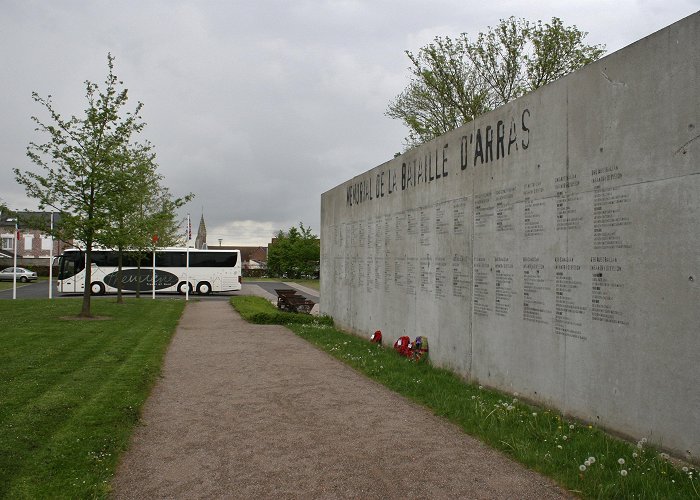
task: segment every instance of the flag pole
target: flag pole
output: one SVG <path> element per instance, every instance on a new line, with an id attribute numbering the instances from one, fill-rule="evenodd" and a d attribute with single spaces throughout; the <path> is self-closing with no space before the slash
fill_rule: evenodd
<path id="1" fill-rule="evenodd" d="M 189 299 L 189 245 L 191 238 L 191 226 L 190 215 L 188 212 L 187 220 L 187 224 L 186 233 L 187 231 L 186 240 L 186 261 L 185 284 L 185 288 L 186 292 L 185 293 L 186 301 L 190 300 Z"/>
<path id="2" fill-rule="evenodd" d="M 156 241 L 154 241 L 153 250 L 153 255 L 152 276 L 152 299 L 155 300 L 155 294 L 156 286 L 155 282 L 156 278 Z"/>
<path id="3" fill-rule="evenodd" d="M 54 220 L 54 213 L 52 210 L 51 214 L 50 225 L 51 232 L 50 233 L 50 245 L 49 268 L 49 299 L 52 299 L 53 273 L 52 274 L 53 267 L 53 248 L 54 242 L 53 238 Z"/>
<path id="4" fill-rule="evenodd" d="M 14 218 L 15 226 L 15 241 L 14 245 L 13 266 L 13 300 L 17 299 L 16 298 L 17 280 L 17 248 L 19 241 L 18 218 Z"/>

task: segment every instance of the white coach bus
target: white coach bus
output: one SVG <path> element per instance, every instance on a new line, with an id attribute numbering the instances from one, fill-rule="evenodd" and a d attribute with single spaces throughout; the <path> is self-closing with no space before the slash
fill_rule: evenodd
<path id="1" fill-rule="evenodd" d="M 198 294 L 207 295 L 213 292 L 237 291 L 241 289 L 241 259 L 239 250 L 208 250 L 177 248 L 162 248 L 155 251 L 155 289 L 159 292 L 177 292 L 185 295 L 187 283 L 191 294 L 195 289 Z M 136 254 L 126 251 L 123 255 L 122 272 L 122 291 L 127 292 L 151 292 L 153 285 L 153 253 L 142 254 L 140 270 Z M 117 291 L 118 252 L 111 250 L 93 250 L 91 280 L 88 285 L 94 296 Z M 83 293 L 85 286 L 85 253 L 78 249 L 68 249 L 60 256 L 57 290 L 63 293 Z M 189 268 L 187 264 L 187 253 L 189 253 Z"/>

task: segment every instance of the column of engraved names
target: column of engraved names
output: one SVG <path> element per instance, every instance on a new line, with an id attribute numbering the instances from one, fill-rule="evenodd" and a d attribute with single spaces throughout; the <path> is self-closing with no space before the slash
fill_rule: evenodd
<path id="1" fill-rule="evenodd" d="M 576 187 L 580 184 L 577 174 L 573 174 L 557 177 L 555 179 L 557 210 L 556 230 L 565 230 L 580 229 L 583 218 L 578 209 L 581 199 L 581 193 L 571 192 L 569 190 Z"/>
<path id="2" fill-rule="evenodd" d="M 492 310 L 490 296 L 490 263 L 487 257 L 478 256 L 474 258 L 474 264 L 473 277 L 474 281 L 473 304 L 473 310 L 475 315 L 487 317 Z"/>
<path id="3" fill-rule="evenodd" d="M 364 220 L 353 221 L 353 226 L 352 230 L 353 234 L 353 247 L 354 249 L 352 270 L 353 274 L 353 286 L 360 288 L 364 287 L 364 252 L 363 254 L 365 237 L 364 236 L 365 232 L 364 227 Z"/>
<path id="4" fill-rule="evenodd" d="M 489 225 L 494 215 L 494 206 L 491 195 L 491 192 L 486 192 L 474 196 L 474 225 L 475 229 L 481 229 L 489 227 Z"/>
<path id="5" fill-rule="evenodd" d="M 472 266 L 467 252 L 468 238 L 468 233 L 466 225 L 466 215 L 467 199 L 463 198 L 452 201 L 452 231 L 456 241 L 462 241 L 464 253 L 455 253 L 452 257 L 452 297 L 467 298 L 471 281 L 471 276 Z"/>
<path id="6" fill-rule="evenodd" d="M 393 249 L 391 234 L 392 236 L 392 229 L 393 216 L 389 214 L 384 216 L 384 274 L 384 279 L 383 284 L 385 293 L 389 293 L 390 289 L 390 285 L 394 283 L 395 279 L 393 274 L 394 268 L 393 264 L 394 258 L 393 254 L 391 252 L 392 247 Z"/>
<path id="7" fill-rule="evenodd" d="M 449 211 L 450 205 L 447 201 L 435 206 L 435 232 L 440 242 L 450 234 L 450 230 L 452 227 L 452 215 Z M 435 259 L 435 277 L 434 290 L 436 298 L 442 298 L 446 297 L 446 293 L 448 282 L 448 273 L 449 269 L 447 263 L 447 258 L 442 255 L 437 255 Z"/>
<path id="8" fill-rule="evenodd" d="M 583 331 L 583 319 L 588 310 L 588 306 L 576 301 L 582 283 L 579 279 L 581 267 L 573 257 L 555 257 L 555 323 L 554 330 L 556 334 L 583 340 L 587 338 Z"/>
<path id="9" fill-rule="evenodd" d="M 514 205 L 513 203 L 517 188 L 512 187 L 497 190 L 495 191 L 496 229 L 498 231 L 514 231 L 514 226 L 513 218 L 514 210 Z"/>
<path id="10" fill-rule="evenodd" d="M 413 256 L 407 256 L 406 261 L 406 293 L 410 295 L 416 295 L 416 282 L 418 274 L 418 261 L 417 257 Z"/>
<path id="11" fill-rule="evenodd" d="M 420 246 L 425 247 L 430 246 L 431 240 L 431 213 L 430 215 L 431 207 L 427 207 L 420 210 Z"/>
<path id="12" fill-rule="evenodd" d="M 626 215 L 630 202 L 630 195 L 626 193 L 622 187 L 610 186 L 610 183 L 621 182 L 623 175 L 617 166 L 611 166 L 591 170 L 591 179 L 594 189 L 593 217 L 594 237 L 594 250 L 611 249 L 628 249 L 632 247 L 624 236 L 622 229 L 632 224 L 630 218 Z"/>
<path id="13" fill-rule="evenodd" d="M 624 277 L 623 268 L 617 262 L 617 257 L 596 256 L 591 258 L 592 286 L 592 299 L 591 308 L 592 320 L 612 324 L 629 325 L 627 315 L 622 312 L 620 302 L 624 292 Z"/>
<path id="14" fill-rule="evenodd" d="M 545 191 L 541 181 L 526 183 L 523 188 L 524 202 L 524 206 L 522 224 L 523 235 L 527 238 L 531 238 L 538 237 L 544 234 L 543 217 L 543 212 L 545 204 L 543 200 L 533 199 L 532 197 Z"/>
<path id="15" fill-rule="evenodd" d="M 548 304 L 551 296 L 551 287 L 549 286 L 545 277 L 545 266 L 540 261 L 539 257 L 531 256 L 533 257 L 523 257 L 523 320 L 540 324 L 550 324 L 550 320 L 552 312 L 551 308 Z"/>
<path id="16" fill-rule="evenodd" d="M 374 270 L 374 248 L 375 228 L 374 219 L 370 218 L 367 220 L 366 237 L 366 268 L 365 272 L 366 286 L 366 290 L 368 293 L 372 293 L 374 289 L 374 277 L 375 279 Z"/>
<path id="17" fill-rule="evenodd" d="M 496 286 L 495 293 L 495 312 L 497 316 L 506 317 L 511 310 L 512 306 L 512 298 L 515 293 L 513 290 L 514 272 L 514 267 L 508 256 L 494 256 L 495 264 L 495 282 Z"/>
<path id="18" fill-rule="evenodd" d="M 433 289 L 433 278 L 434 274 L 433 270 L 434 266 L 434 260 L 429 254 L 420 258 L 420 291 L 423 293 L 432 293 Z"/>
<path id="19" fill-rule="evenodd" d="M 405 292 L 406 282 L 406 255 L 403 251 L 405 236 L 407 231 L 406 224 L 406 212 L 401 212 L 394 215 L 394 239 L 396 243 L 396 249 L 402 253 L 395 256 L 394 265 L 394 283 L 397 289 Z"/>
<path id="20" fill-rule="evenodd" d="M 366 239 L 366 221 L 363 219 L 357 222 L 358 234 L 358 254 L 356 270 L 357 268 L 357 284 L 358 288 L 364 288 L 365 282 L 365 275 L 366 271 L 365 266 L 365 257 L 366 249 L 365 251 Z"/>
<path id="21" fill-rule="evenodd" d="M 385 244 L 383 219 L 380 215 L 375 218 L 374 255 L 374 279 L 375 289 L 379 290 L 383 289 L 382 279 L 384 275 L 384 242 Z"/>
<path id="22" fill-rule="evenodd" d="M 435 296 L 438 298 L 442 298 L 446 297 L 446 290 L 448 277 L 447 273 L 448 271 L 447 262 L 447 258 L 439 256 L 435 260 Z"/>

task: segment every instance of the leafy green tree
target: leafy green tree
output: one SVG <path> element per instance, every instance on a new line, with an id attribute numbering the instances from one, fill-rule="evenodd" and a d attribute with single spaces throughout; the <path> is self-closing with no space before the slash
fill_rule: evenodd
<path id="1" fill-rule="evenodd" d="M 410 62 L 411 79 L 406 89 L 389 104 L 386 115 L 404 122 L 410 132 L 404 143 L 407 148 L 417 146 L 471 121 L 478 116 L 555 80 L 599 58 L 605 51 L 603 45 L 587 45 L 583 42 L 587 34 L 575 26 L 567 27 L 555 16 L 550 23 L 532 22 L 511 17 L 479 34 L 472 42 L 465 32 L 454 39 L 447 37 L 436 37 L 433 42 L 420 49 L 417 54 L 406 52 Z"/>
<path id="2" fill-rule="evenodd" d="M 124 147 L 119 155 L 118 164 L 111 179 L 114 191 L 121 194 L 112 198 L 108 213 L 109 228 L 97 235 L 97 241 L 106 247 L 114 249 L 118 252 L 117 289 L 117 302 L 122 302 L 122 272 L 124 256 L 127 251 L 137 261 L 139 277 L 141 262 L 153 247 L 153 237 L 158 234 L 158 240 L 168 241 L 168 233 L 175 217 L 175 210 L 193 197 L 190 193 L 185 198 L 171 199 L 168 190 L 161 185 L 162 177 L 158 172 L 152 145 L 147 142 L 143 144 L 138 143 Z M 137 283 L 137 296 L 140 296 L 140 279 Z"/>
<path id="3" fill-rule="evenodd" d="M 86 259 L 86 283 L 80 316 L 91 316 L 90 292 L 92 253 L 93 247 L 111 227 L 110 211 L 114 204 L 113 198 L 124 194 L 122 188 L 115 192 L 120 163 L 134 136 L 140 132 L 145 125 L 140 115 L 143 104 L 139 102 L 132 111 L 124 111 L 128 99 L 127 90 L 114 74 L 114 58 L 108 53 L 108 74 L 102 90 L 96 83 L 85 81 L 87 105 L 84 116 L 64 118 L 54 107 L 50 96 L 42 98 L 35 91 L 32 96 L 48 113 L 50 119 L 47 123 L 36 117 L 31 117 L 37 125 L 37 131 L 48 136 L 45 142 L 31 142 L 27 149 L 28 158 L 41 169 L 40 173 L 13 169 L 18 183 L 24 186 L 28 195 L 38 200 L 40 208 L 51 207 L 62 213 L 61 226 L 57 231 L 61 237 L 74 239 L 84 246 Z"/>
<path id="4" fill-rule="evenodd" d="M 268 271 L 271 276 L 285 277 L 293 279 L 314 276 L 318 273 L 320 258 L 320 247 L 318 236 L 313 234 L 310 227 L 305 227 L 300 221 L 298 229 L 293 226 L 286 232 L 281 229 L 277 234 L 274 242 L 268 249 Z"/>

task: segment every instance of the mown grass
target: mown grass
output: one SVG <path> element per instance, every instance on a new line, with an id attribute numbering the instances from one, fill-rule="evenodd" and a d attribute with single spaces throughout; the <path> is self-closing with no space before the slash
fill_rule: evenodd
<path id="1" fill-rule="evenodd" d="M 326 323 L 318 323 L 308 320 L 304 323 L 286 322 L 287 326 L 297 334 L 364 374 L 457 424 L 467 433 L 477 437 L 527 466 L 550 477 L 572 492 L 585 498 L 700 498 L 698 470 L 691 466 L 680 468 L 673 465 L 666 454 L 659 453 L 642 439 L 636 444 L 620 440 L 589 424 L 568 420 L 556 411 L 520 401 L 517 394 L 506 394 L 468 383 L 447 370 L 436 368 L 427 363 L 414 363 L 398 355 L 391 349 L 384 349 L 361 338 L 338 330 Z M 256 297 L 233 297 L 232 304 L 245 316 L 248 310 L 276 310 L 266 300 Z"/>
<path id="2" fill-rule="evenodd" d="M 244 319 L 255 324 L 274 324 L 289 325 L 295 323 L 299 324 L 308 323 L 315 323 L 327 325 L 333 325 L 332 319 L 328 317 L 317 317 L 306 314 L 299 314 L 291 313 L 279 310 L 266 300 L 260 297 L 250 296 L 236 296 L 231 298 L 231 303 Z"/>
<path id="3" fill-rule="evenodd" d="M 183 301 L 127 299 L 122 306 L 110 300 L 93 301 L 93 312 L 102 318 L 97 320 L 68 319 L 80 310 L 80 299 L 0 301 L 0 439 L 0 498 L 101 498 L 107 496 L 119 455 L 126 449 L 132 429 L 139 418 L 140 410 L 159 372 L 164 353 L 182 312 Z"/>

